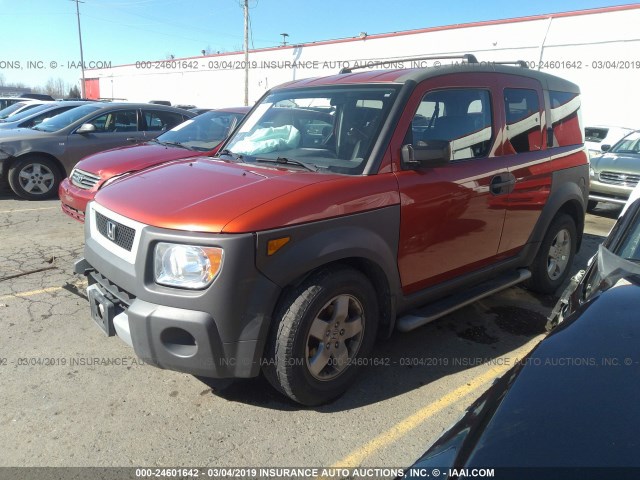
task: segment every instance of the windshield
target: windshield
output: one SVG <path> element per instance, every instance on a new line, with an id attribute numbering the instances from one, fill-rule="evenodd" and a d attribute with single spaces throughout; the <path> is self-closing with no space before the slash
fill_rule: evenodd
<path id="1" fill-rule="evenodd" d="M 638 154 L 640 154 L 640 131 L 634 131 L 625 137 L 616 144 L 610 151 L 613 153 Z"/>
<path id="2" fill-rule="evenodd" d="M 600 245 L 596 256 L 594 260 L 595 264 L 591 270 L 585 285 L 585 300 L 600 292 L 608 289 L 622 281 L 627 281 L 633 278 L 640 279 L 640 199 L 636 199 L 629 207 L 627 211 L 617 222 L 604 245 Z"/>
<path id="3" fill-rule="evenodd" d="M 189 148 L 200 151 L 206 151 L 214 148 L 225 139 L 239 121 L 243 118 L 244 114 L 227 112 L 210 111 L 188 120 L 180 124 L 159 136 L 156 140 L 165 143 L 177 143 Z"/>
<path id="4" fill-rule="evenodd" d="M 393 87 L 377 87 L 355 85 L 335 88 L 311 88 L 273 93 L 262 100 L 245 120 L 226 145 L 224 152 L 241 156 L 242 162 L 277 161 L 280 167 L 288 163 L 287 168 L 299 168 L 303 165 L 294 166 L 296 161 L 312 166 L 313 170 L 352 174 L 362 173 L 385 118 L 394 100 L 397 89 Z"/>
<path id="5" fill-rule="evenodd" d="M 11 115 L 14 112 L 24 107 L 29 103 L 27 102 L 18 102 L 9 106 L 2 110 L 0 110 L 0 119 L 5 119 Z"/>
<path id="6" fill-rule="evenodd" d="M 11 122 L 15 121 L 19 121 L 25 118 L 40 112 L 54 108 L 51 104 L 43 104 L 32 108 L 24 110 L 20 112 L 13 115 L 5 120 Z"/>
<path id="7" fill-rule="evenodd" d="M 608 129 L 605 128 L 587 127 L 585 129 L 585 140 L 597 143 L 600 143 L 606 137 L 608 133 Z"/>
<path id="8" fill-rule="evenodd" d="M 37 125 L 34 129 L 44 131 L 51 132 L 59 130 L 73 123 L 83 117 L 100 109 L 100 106 L 92 105 L 84 105 L 67 111 L 63 113 L 50 118 Z"/>

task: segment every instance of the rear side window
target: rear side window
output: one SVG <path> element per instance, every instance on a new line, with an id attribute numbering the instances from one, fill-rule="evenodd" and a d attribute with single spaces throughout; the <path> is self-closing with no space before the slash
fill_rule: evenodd
<path id="1" fill-rule="evenodd" d="M 405 144 L 426 145 L 431 140 L 444 140 L 450 142 L 454 160 L 484 157 L 488 155 L 491 143 L 492 133 L 492 117 L 490 95 L 488 91 L 483 89 L 446 89 L 427 93 L 423 98 L 414 117 L 410 128 L 405 139 Z"/>
<path id="2" fill-rule="evenodd" d="M 504 92 L 506 125 L 506 135 L 515 153 L 520 153 L 540 150 L 542 147 L 542 135 L 538 95 L 535 90 L 525 89 L 505 89 Z"/>
<path id="3" fill-rule="evenodd" d="M 171 129 L 184 121 L 183 116 L 175 112 L 161 111 L 153 111 L 145 110 L 144 115 L 148 131 L 163 131 Z"/>
<path id="4" fill-rule="evenodd" d="M 577 145 L 584 143 L 583 131 L 581 125 L 581 102 L 580 95 L 576 93 L 553 91 L 549 91 L 550 105 L 550 122 L 553 131 L 554 147 L 562 146 Z"/>
<path id="5" fill-rule="evenodd" d="M 106 133 L 110 132 L 114 133 L 121 132 L 134 132 L 138 130 L 137 121 L 137 110 L 120 110 L 113 112 L 109 112 L 94 119 L 89 122 L 95 126 L 97 133 Z"/>

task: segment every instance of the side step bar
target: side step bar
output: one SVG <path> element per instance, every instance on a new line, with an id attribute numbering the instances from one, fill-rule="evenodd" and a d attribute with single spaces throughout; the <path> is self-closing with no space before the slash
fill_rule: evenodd
<path id="1" fill-rule="evenodd" d="M 527 269 L 520 269 L 476 286 L 458 294 L 451 295 L 412 312 L 398 319 L 396 323 L 396 328 L 402 332 L 407 332 L 413 330 L 474 302 L 529 279 L 532 273 Z"/>

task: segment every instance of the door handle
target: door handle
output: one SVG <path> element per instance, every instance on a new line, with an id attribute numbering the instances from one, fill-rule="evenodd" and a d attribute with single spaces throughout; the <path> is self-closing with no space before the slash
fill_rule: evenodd
<path id="1" fill-rule="evenodd" d="M 133 137 L 130 137 L 126 138 L 126 141 L 132 142 L 136 142 L 140 140 L 140 139 Z"/>
<path id="2" fill-rule="evenodd" d="M 513 189 L 512 187 L 515 185 L 516 181 L 515 177 L 509 173 L 494 176 L 490 183 L 490 189 L 492 194 L 497 195 L 506 194 L 510 193 Z"/>

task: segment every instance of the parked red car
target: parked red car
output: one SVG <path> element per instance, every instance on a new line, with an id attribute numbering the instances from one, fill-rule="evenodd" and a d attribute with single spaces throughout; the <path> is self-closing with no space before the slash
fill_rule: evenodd
<path id="1" fill-rule="evenodd" d="M 89 156 L 78 163 L 67 178 L 60 184 L 59 195 L 63 212 L 75 219 L 83 222 L 87 203 L 92 200 L 97 191 L 113 181 L 131 173 L 156 165 L 174 160 L 215 154 L 220 144 L 247 113 L 251 107 L 237 107 L 211 111 L 184 122 L 154 139 L 145 143 L 112 149 Z"/>
<path id="2" fill-rule="evenodd" d="M 564 282 L 582 238 L 588 194 L 589 168 L 580 119 L 580 87 L 560 78 L 527 68 L 481 63 L 468 54 L 465 63 L 420 69 L 377 70 L 355 73 L 347 69 L 332 77 L 298 80 L 270 89 L 219 149 L 218 156 L 171 162 L 125 178 L 100 192 L 87 208 L 84 257 L 76 262 L 74 272 L 88 276 L 87 296 L 92 319 L 107 334 L 125 341 L 145 363 L 202 376 L 219 378 L 264 376 L 278 390 L 303 405 L 317 405 L 336 398 L 355 382 L 360 367 L 383 365 L 374 353 L 375 339 L 396 329 L 406 332 L 521 281 L 537 292 L 552 293 Z"/>

